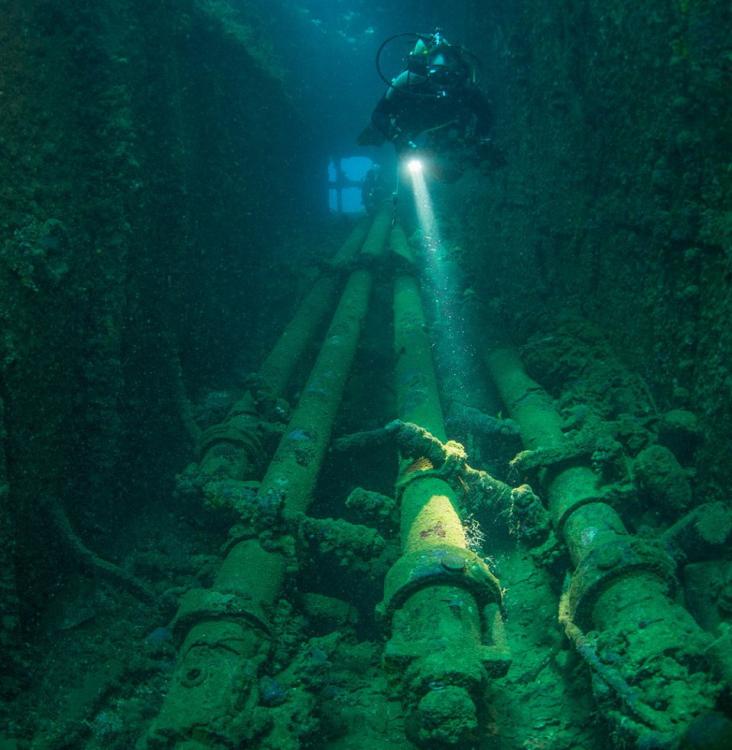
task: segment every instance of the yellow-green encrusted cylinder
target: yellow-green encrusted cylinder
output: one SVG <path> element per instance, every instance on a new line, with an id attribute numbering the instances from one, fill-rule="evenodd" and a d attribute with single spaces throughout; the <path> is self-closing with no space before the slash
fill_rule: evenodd
<path id="1" fill-rule="evenodd" d="M 405 554 L 421 551 L 436 545 L 447 545 L 467 549 L 467 542 L 464 527 L 456 508 L 457 503 L 454 492 L 448 482 L 436 477 L 427 476 L 408 482 L 401 495 L 401 515 L 402 549 Z"/>
<path id="2" fill-rule="evenodd" d="M 615 729 L 619 745 L 675 747 L 686 726 L 699 715 L 712 709 L 718 688 L 708 677 L 709 640 L 687 611 L 673 596 L 673 563 L 665 553 L 649 541 L 630 535 L 617 511 L 606 501 L 600 479 L 587 460 L 582 457 L 546 469 L 542 474 L 555 529 L 564 539 L 575 567 L 571 583 L 560 604 L 560 620 L 594 673 L 598 698 Z M 517 352 L 507 347 L 494 347 L 485 353 L 485 363 L 512 418 L 518 423 L 524 445 L 532 449 L 559 448 L 565 443 L 560 416 L 550 396 L 526 373 Z M 597 645 L 582 630 L 598 631 Z"/>
<path id="3" fill-rule="evenodd" d="M 181 645 L 171 686 L 161 711 L 146 737 L 150 749 L 243 747 L 248 741 L 250 712 L 257 702 L 257 669 L 270 650 L 268 611 L 279 595 L 287 571 L 287 559 L 277 546 L 265 548 L 251 529 L 231 543 L 211 589 L 193 589 L 184 595 L 174 622 L 174 634 Z M 351 272 L 306 386 L 265 475 L 258 494 L 258 503 L 282 505 L 288 515 L 307 510 L 357 348 L 373 282 L 372 271 L 362 269 Z M 370 255 L 377 256 L 386 244 L 388 225 L 380 214 L 366 237 Z"/>
<path id="4" fill-rule="evenodd" d="M 387 574 L 382 612 L 390 620 L 390 638 L 385 650 L 385 661 L 400 677 L 408 718 L 408 737 L 420 747 L 471 747 L 479 735 L 481 713 L 480 698 L 487 674 L 486 665 L 495 662 L 495 646 L 488 645 L 493 638 L 500 587 L 482 560 L 469 550 L 455 492 L 449 483 L 432 472 L 428 461 L 400 460 L 401 543 L 403 554 Z M 443 441 L 446 437 L 428 331 L 417 281 L 410 274 L 401 274 L 394 281 L 394 334 L 396 395 L 399 419 L 417 424 Z M 392 250 L 403 260 L 411 260 L 403 230 L 396 226 L 391 237 Z"/>

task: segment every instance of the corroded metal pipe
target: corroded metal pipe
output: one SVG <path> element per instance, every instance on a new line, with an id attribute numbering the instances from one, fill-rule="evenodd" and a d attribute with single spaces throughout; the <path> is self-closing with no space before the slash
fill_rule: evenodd
<path id="1" fill-rule="evenodd" d="M 295 367 L 305 351 L 312 343 L 326 316 L 333 306 L 339 285 L 338 273 L 326 272 L 318 277 L 298 307 L 291 321 L 279 337 L 275 345 L 260 367 L 259 374 L 275 395 L 282 395 L 291 377 Z M 366 218 L 356 224 L 332 260 L 331 265 L 334 269 L 346 268 L 359 253 L 367 238 L 371 227 L 371 221 Z"/>
<path id="2" fill-rule="evenodd" d="M 167 698 L 147 737 L 148 748 L 238 748 L 251 740 L 252 716 L 258 702 L 258 670 L 268 657 L 271 644 L 269 614 L 279 595 L 293 554 L 285 518 L 307 510 L 330 437 L 337 412 L 356 351 L 371 292 L 373 273 L 361 268 L 351 273 L 304 391 L 264 477 L 256 499 L 251 499 L 242 526 L 231 531 L 225 557 L 211 589 L 193 589 L 184 596 L 172 627 L 180 646 L 178 660 Z M 377 257 L 385 245 L 389 225 L 376 219 L 363 247 Z"/>
<path id="3" fill-rule="evenodd" d="M 675 747 L 686 726 L 697 716 L 712 709 L 719 687 L 709 678 L 707 649 L 710 641 L 685 608 L 674 599 L 674 564 L 659 545 L 630 535 L 617 511 L 606 502 L 599 476 L 580 458 L 545 467 L 541 475 L 555 529 L 566 544 L 575 570 L 560 607 L 560 618 L 570 639 L 591 668 L 596 697 L 613 725 L 618 744 L 659 748 Z M 548 394 L 527 375 L 516 352 L 507 347 L 494 347 L 485 353 L 485 363 L 512 418 L 517 422 L 525 445 L 532 449 L 560 448 L 564 442 L 560 416 Z"/>
<path id="4" fill-rule="evenodd" d="M 471 747 L 479 735 L 482 690 L 489 674 L 502 674 L 508 666 L 500 609 L 501 592 L 498 582 L 482 559 L 469 549 L 454 489 L 427 461 L 401 461 L 398 485 L 401 514 L 402 555 L 387 574 L 381 612 L 390 625 L 390 638 L 385 651 L 385 663 L 401 675 L 410 739 L 423 747 Z M 403 273 L 394 280 L 395 374 L 399 418 L 425 428 L 444 442 L 446 435 L 428 335 L 418 285 L 413 276 Z M 409 253 L 403 231 L 397 225 L 392 234 L 392 247 L 402 258 Z"/>
<path id="5" fill-rule="evenodd" d="M 259 368 L 258 379 L 271 397 L 278 397 L 283 394 L 297 365 L 307 348 L 311 346 L 327 315 L 334 305 L 341 278 L 337 270 L 347 267 L 358 254 L 368 235 L 371 222 L 366 218 L 354 227 L 330 264 L 335 271 L 326 272 L 317 279 L 299 304 L 292 318 Z M 203 490 L 212 506 L 217 504 L 217 486 L 207 484 L 223 479 L 246 480 L 255 478 L 258 469 L 266 460 L 263 444 L 261 416 L 255 396 L 250 388 L 231 408 L 224 421 L 209 428 L 202 435 L 198 446 L 200 459 L 195 471 L 195 484 Z M 184 481 L 190 481 L 190 471 L 184 477 Z"/>

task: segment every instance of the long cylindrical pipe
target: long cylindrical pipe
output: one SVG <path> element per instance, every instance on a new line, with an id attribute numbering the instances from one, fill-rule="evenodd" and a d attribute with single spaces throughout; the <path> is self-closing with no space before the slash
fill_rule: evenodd
<path id="1" fill-rule="evenodd" d="M 270 647 L 268 611 L 275 604 L 285 578 L 290 553 L 286 528 L 275 528 L 284 516 L 305 512 L 309 504 L 357 348 L 374 278 L 371 270 L 359 269 L 351 273 L 306 386 L 257 494 L 253 520 L 267 536 L 246 527 L 230 536 L 228 550 L 211 589 L 195 589 L 185 594 L 174 622 L 174 634 L 182 643 L 168 696 L 147 737 L 148 748 L 184 747 L 188 750 L 239 746 L 248 740 L 248 716 L 258 700 L 257 678 L 260 665 L 267 659 Z M 364 244 L 376 257 L 384 247 L 389 229 L 379 215 Z"/>
<path id="2" fill-rule="evenodd" d="M 477 740 L 481 712 L 480 699 L 488 669 L 495 672 L 507 665 L 505 645 L 495 643 L 500 629 L 500 587 L 481 558 L 469 549 L 454 489 L 426 463 L 402 459 L 398 485 L 400 489 L 402 555 L 387 574 L 382 612 L 390 622 L 390 638 L 385 651 L 386 662 L 401 673 L 411 741 L 426 747 L 468 747 Z M 429 339 L 417 280 L 407 273 L 395 278 L 394 301 L 395 373 L 398 415 L 404 421 L 416 423 L 443 441 L 446 437 Z M 392 234 L 392 248 L 403 257 L 407 251 L 404 233 L 397 225 Z"/>
<path id="3" fill-rule="evenodd" d="M 629 534 L 618 512 L 604 500 L 600 477 L 587 465 L 579 460 L 546 468 L 542 475 L 556 532 L 564 539 L 575 568 L 570 587 L 563 598 L 560 616 L 568 634 L 590 666 L 597 695 L 615 727 L 619 742 L 643 742 L 654 747 L 674 747 L 684 729 L 696 716 L 712 709 L 718 689 L 705 672 L 709 640 L 687 611 L 672 597 L 673 564 L 660 549 Z M 506 407 L 518 425 L 527 449 L 560 448 L 564 442 L 560 416 L 548 394 L 526 373 L 514 349 L 498 345 L 485 352 L 485 362 Z M 582 631 L 591 629 L 599 634 L 592 639 Z"/>
<path id="4" fill-rule="evenodd" d="M 320 328 L 325 317 L 332 308 L 338 287 L 338 275 L 331 272 L 327 272 L 318 277 L 299 305 L 293 317 L 260 367 L 259 374 L 275 395 L 282 395 L 297 364 L 305 351 L 312 343 Z M 370 220 L 365 219 L 358 222 L 333 258 L 332 265 L 336 269 L 346 267 L 358 254 L 367 238 L 371 224 Z"/>
<path id="5" fill-rule="evenodd" d="M 356 224 L 332 261 L 332 271 L 324 273 L 317 279 L 299 304 L 291 320 L 279 337 L 259 369 L 258 376 L 271 395 L 278 397 L 283 394 L 297 365 L 304 353 L 312 344 L 328 313 L 333 307 L 341 276 L 337 270 L 348 266 L 358 254 L 368 236 L 371 223 L 367 218 Z M 198 483 L 203 486 L 210 480 L 226 479 L 245 480 L 255 478 L 262 451 L 258 428 L 259 418 L 257 405 L 250 389 L 233 405 L 224 421 L 206 430 L 202 436 L 199 450 L 201 455 L 197 471 Z"/>

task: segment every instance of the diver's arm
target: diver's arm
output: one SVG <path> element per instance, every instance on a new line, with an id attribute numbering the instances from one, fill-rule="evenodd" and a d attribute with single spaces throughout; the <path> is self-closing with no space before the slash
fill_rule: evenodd
<path id="1" fill-rule="evenodd" d="M 404 106 L 404 97 L 400 89 L 396 85 L 392 85 L 385 93 L 378 102 L 372 113 L 370 126 L 359 135 L 359 145 L 381 145 L 384 139 L 391 141 L 399 148 L 398 144 L 403 135 L 402 131 L 399 125 Z"/>
<path id="2" fill-rule="evenodd" d="M 372 115 L 372 125 L 382 133 L 387 139 L 393 143 L 398 151 L 409 147 L 411 135 L 402 128 L 402 119 L 404 103 L 403 96 L 398 95 L 389 97 L 385 95 L 378 103 Z M 393 88 L 389 91 L 398 91 Z"/>

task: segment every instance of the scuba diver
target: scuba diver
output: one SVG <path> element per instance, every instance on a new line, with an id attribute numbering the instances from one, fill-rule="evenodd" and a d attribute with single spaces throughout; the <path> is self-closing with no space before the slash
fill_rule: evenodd
<path id="1" fill-rule="evenodd" d="M 388 84 L 388 89 L 373 111 L 370 124 L 358 138 L 359 145 L 382 145 L 386 139 L 392 142 L 400 156 L 410 151 L 426 151 L 441 167 L 437 176 L 443 179 L 458 176 L 467 163 L 477 163 L 490 156 L 491 146 L 489 135 L 492 123 L 492 106 L 476 84 L 474 57 L 462 47 L 450 44 L 438 28 L 432 35 L 402 34 L 391 37 L 382 44 L 377 55 L 377 71 Z M 380 58 L 384 47 L 393 40 L 403 36 L 417 37 L 416 44 L 408 56 L 406 68 L 390 82 L 381 72 Z"/>

